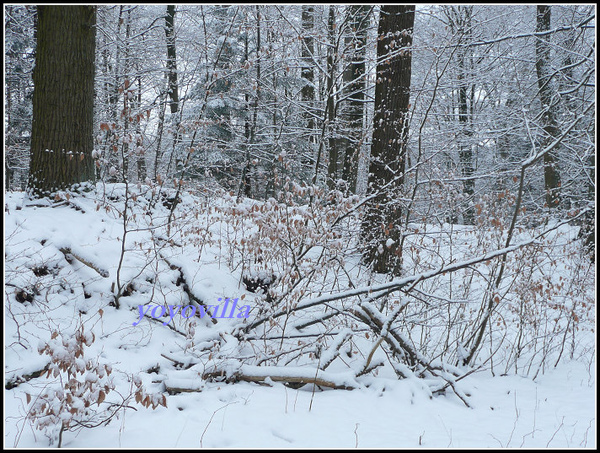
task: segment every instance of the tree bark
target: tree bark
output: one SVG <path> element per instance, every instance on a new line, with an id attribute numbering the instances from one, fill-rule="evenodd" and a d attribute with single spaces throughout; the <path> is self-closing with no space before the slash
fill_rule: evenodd
<path id="1" fill-rule="evenodd" d="M 327 172 L 328 174 L 327 182 L 330 189 L 335 189 L 338 175 L 338 161 L 339 157 L 338 142 L 336 135 L 335 108 L 335 97 L 334 90 L 336 66 L 334 55 L 336 51 L 336 46 L 335 31 L 336 27 L 335 12 L 335 6 L 330 4 L 328 15 L 328 27 L 327 25 L 329 47 L 327 51 L 326 68 L 326 90 L 327 88 L 326 110 L 327 114 L 324 119 L 329 123 L 327 126 L 329 130 L 328 145 L 328 153 L 329 155 Z M 316 167 L 314 181 L 316 181 L 316 175 L 318 171 L 318 166 Z"/>
<path id="2" fill-rule="evenodd" d="M 171 114 L 176 114 L 179 110 L 178 81 L 177 71 L 175 37 L 174 27 L 175 21 L 175 5 L 167 5 L 167 12 L 165 18 L 165 30 L 167 45 L 167 59 L 168 81 L 168 94 L 170 98 L 170 108 Z"/>
<path id="3" fill-rule="evenodd" d="M 302 5 L 302 29 L 303 33 L 301 54 L 302 58 L 302 63 L 301 76 L 305 84 L 301 90 L 301 99 L 305 105 L 306 113 L 304 114 L 307 128 L 309 132 L 309 140 L 314 142 L 315 138 L 314 133 L 315 123 L 312 110 L 314 107 L 315 94 L 314 81 L 314 65 L 313 60 L 315 50 L 313 32 L 315 21 L 315 10 L 314 6 Z"/>
<path id="4" fill-rule="evenodd" d="M 372 265 L 374 272 L 399 274 L 401 270 L 401 257 L 399 224 L 401 213 L 399 200 L 401 187 L 403 187 L 409 125 L 408 119 L 411 71 L 411 49 L 415 10 L 415 6 L 384 5 L 381 10 L 379 19 L 377 53 L 378 57 L 375 102 L 374 124 L 369 171 L 369 193 L 373 196 L 366 207 L 367 212 L 363 223 L 362 234 L 366 244 L 364 255 L 365 262 Z"/>
<path id="5" fill-rule="evenodd" d="M 28 191 L 32 196 L 41 197 L 47 196 L 56 191 L 67 189 L 74 184 L 95 180 L 95 167 L 92 155 L 93 145 L 93 126 L 96 20 L 96 6 L 38 6 L 38 17 L 36 63 L 33 74 L 34 83 L 30 173 L 28 183 Z"/>
<path id="6" fill-rule="evenodd" d="M 177 153 L 178 146 L 182 138 L 180 130 L 179 109 L 178 81 L 176 57 L 175 23 L 176 5 L 167 5 L 165 20 L 165 30 L 167 46 L 167 92 L 169 99 L 169 104 L 171 115 L 170 121 L 173 128 L 173 138 L 171 155 L 167 169 L 167 173 L 169 172 L 173 158 L 175 157 L 176 163 L 176 169 L 180 169 L 183 163 L 183 159 Z"/>
<path id="7" fill-rule="evenodd" d="M 345 114 L 348 125 L 348 131 L 345 150 L 342 178 L 347 184 L 349 193 L 356 193 L 356 187 L 358 176 L 358 165 L 364 130 L 363 121 L 365 114 L 366 66 L 365 61 L 366 54 L 367 32 L 369 21 L 369 14 L 371 7 L 367 5 L 350 5 L 348 11 L 348 19 L 352 34 L 346 38 L 346 48 L 349 48 L 350 56 L 350 61 L 344 74 L 344 82 L 347 83 L 346 90 L 348 94 L 348 103 Z"/>
<path id="8" fill-rule="evenodd" d="M 550 45 L 550 34 L 536 38 L 536 69 L 538 81 L 540 99 L 543 111 L 542 120 L 542 125 L 545 135 L 542 141 L 542 148 L 560 135 L 557 117 L 558 102 L 555 95 L 551 78 Z M 544 181 L 546 193 L 546 203 L 549 208 L 556 208 L 560 201 L 560 188 L 561 182 L 558 168 L 557 155 L 554 151 L 544 155 Z M 551 6 L 545 5 L 537 5 L 537 11 L 536 32 L 542 32 L 550 30 L 551 20 Z"/>

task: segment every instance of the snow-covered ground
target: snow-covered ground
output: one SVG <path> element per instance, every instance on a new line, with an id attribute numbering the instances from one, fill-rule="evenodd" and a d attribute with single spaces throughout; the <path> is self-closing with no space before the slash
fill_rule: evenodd
<path id="1" fill-rule="evenodd" d="M 5 204 L 5 385 L 5 447 L 43 447 L 57 444 L 57 427 L 38 430 L 27 415 L 39 394 L 65 380 L 67 370 L 49 376 L 30 377 L 49 363 L 48 355 L 39 355 L 38 348 L 70 337 L 83 327 L 93 335 L 81 358 L 112 367 L 112 387 L 103 401 L 91 405 L 95 412 L 84 427 L 75 423 L 62 436 L 62 446 L 72 448 L 104 447 L 109 448 L 296 448 L 301 447 L 358 448 L 485 448 L 489 447 L 562 448 L 596 448 L 596 389 L 594 337 L 590 330 L 588 353 L 545 366 L 544 372 L 527 376 L 493 368 L 490 363 L 455 383 L 470 407 L 453 392 L 433 396 L 420 379 L 395 379 L 393 373 L 362 377 L 354 390 L 316 388 L 312 383 L 297 389 L 266 379 L 264 385 L 248 382 L 229 383 L 203 380 L 200 376 L 214 364 L 214 358 L 194 353 L 203 344 L 225 338 L 236 319 L 221 318 L 214 326 L 208 316 L 190 321 L 180 314 L 152 320 L 150 314 L 140 321 L 140 304 L 189 305 L 192 296 L 212 306 L 229 297 L 251 308 L 250 319 L 255 316 L 260 297 L 247 291 L 241 281 L 240 269 L 232 269 L 219 240 L 218 221 L 212 230 L 198 230 L 192 213 L 197 200 L 186 196 L 178 208 L 178 235 L 162 226 L 170 211 L 159 202 L 153 207 L 150 191 L 133 187 L 136 209 L 127 229 L 126 253 L 121 254 L 123 234 L 122 186 L 111 186 L 109 192 L 99 185 L 98 196 L 70 197 L 56 207 L 30 205 L 22 193 L 7 193 Z M 144 407 L 133 400 L 137 384 L 143 385 L 145 395 L 166 396 L 166 406 Z M 218 351 L 221 356 L 244 353 L 231 338 Z M 110 404 L 123 404 L 108 424 L 93 426 L 117 407 Z M 186 249 L 186 245 L 211 235 L 210 245 Z M 53 357 L 65 361 L 70 350 L 66 347 Z M 186 390 L 180 393 L 167 394 L 166 388 Z M 122 289 L 116 310 L 114 295 Z"/>
<path id="2" fill-rule="evenodd" d="M 72 448 L 106 447 L 111 448 L 195 448 L 200 447 L 227 448 L 352 448 L 356 447 L 369 448 L 485 448 L 489 447 L 562 448 L 596 447 L 595 366 L 570 361 L 534 380 L 517 376 L 503 376 L 475 375 L 468 379 L 473 392 L 471 400 L 472 408 L 467 408 L 457 399 L 441 397 L 429 399 L 406 381 L 389 381 L 375 389 L 312 391 L 308 389 L 292 390 L 279 383 L 270 388 L 248 383 L 226 385 L 208 384 L 201 393 L 188 393 L 169 396 L 167 408 L 129 410 L 108 426 L 66 434 L 64 446 Z M 5 393 L 5 445 L 25 448 L 48 446 L 47 439 L 23 425 L 24 396 L 16 389 Z"/>

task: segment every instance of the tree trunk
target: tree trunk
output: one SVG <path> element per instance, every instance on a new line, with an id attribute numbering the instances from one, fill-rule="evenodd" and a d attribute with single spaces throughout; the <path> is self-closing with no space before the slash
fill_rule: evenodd
<path id="1" fill-rule="evenodd" d="M 328 149 L 329 158 L 328 161 L 328 176 L 327 181 L 330 189 L 335 189 L 337 180 L 339 152 L 338 149 L 338 143 L 336 135 L 335 108 L 335 96 L 334 91 L 336 65 L 334 55 L 336 49 L 335 30 L 336 26 L 335 13 L 335 6 L 330 4 L 328 16 L 328 40 L 329 46 L 327 51 L 326 68 L 326 87 L 327 91 L 326 108 L 327 115 L 324 119 L 330 123 L 326 126 L 329 128 Z M 314 181 L 316 181 L 317 166 L 315 173 Z"/>
<path id="2" fill-rule="evenodd" d="M 542 140 L 541 147 L 545 146 L 560 135 L 558 124 L 558 100 L 555 95 L 551 78 L 550 39 L 550 34 L 536 38 L 536 67 L 540 98 L 543 110 L 542 121 L 545 136 Z M 549 208 L 554 208 L 558 206 L 560 199 L 560 187 L 561 183 L 556 152 L 552 151 L 544 155 L 544 179 L 546 194 L 546 203 Z M 536 32 L 542 32 L 550 30 L 551 20 L 551 6 L 545 5 L 537 5 L 537 13 Z"/>
<path id="3" fill-rule="evenodd" d="M 95 180 L 95 165 L 92 157 L 93 143 L 93 124 L 96 23 L 96 6 L 38 6 L 38 18 L 36 64 L 33 74 L 34 85 L 30 175 L 28 182 L 28 190 L 33 196 L 44 197 L 55 191 L 67 189 L 75 183 Z"/>
<path id="4" fill-rule="evenodd" d="M 367 263 L 372 265 L 375 272 L 399 275 L 401 270 L 401 257 L 399 224 L 401 213 L 399 200 L 404 178 L 408 133 L 408 118 L 411 72 L 411 49 L 415 10 L 415 6 L 384 5 L 381 10 L 379 20 L 377 53 L 378 59 L 375 98 L 374 124 L 369 171 L 369 193 L 373 197 L 366 206 L 367 210 L 362 230 L 366 246 L 364 258 Z"/>
<path id="5" fill-rule="evenodd" d="M 249 197 L 251 196 L 251 182 L 248 172 L 251 160 L 250 154 L 251 138 L 250 111 L 250 97 L 248 91 L 244 95 L 245 106 L 244 121 L 244 135 L 245 139 L 242 146 L 245 156 L 245 162 L 242 174 L 240 186 L 238 193 L 238 199 L 243 194 L 244 196 Z M 244 36 L 244 65 L 249 65 L 249 37 L 247 31 Z"/>
<path id="6" fill-rule="evenodd" d="M 458 110 L 459 132 L 458 150 L 461 173 L 464 178 L 463 185 L 463 192 L 466 197 L 467 206 L 463 213 L 463 223 L 473 225 L 475 213 L 472 199 L 474 194 L 475 183 L 472 177 L 474 173 L 474 159 L 472 147 L 473 125 L 473 96 L 475 87 L 472 81 L 473 61 L 473 48 L 460 46 L 456 53 L 456 59 L 458 71 Z M 464 45 L 469 44 L 472 40 L 472 26 L 473 6 L 447 6 L 446 13 L 450 26 L 450 31 L 459 36 L 459 44 Z M 453 216 L 453 220 L 457 221 L 457 216 Z"/>
<path id="7" fill-rule="evenodd" d="M 169 83 L 168 88 L 168 94 L 170 98 L 170 109 L 172 114 L 178 113 L 179 109 L 178 82 L 176 58 L 176 52 L 174 28 L 175 16 L 175 5 L 167 5 L 167 12 L 165 18 L 165 29 L 167 45 L 167 63 L 168 79 Z"/>
<path id="8" fill-rule="evenodd" d="M 138 181 L 144 183 L 147 177 L 147 166 L 145 156 L 145 152 L 141 129 L 141 121 L 138 116 L 136 124 L 136 161 L 137 165 Z M 138 76 L 138 85 L 137 102 L 136 107 L 139 112 L 142 104 L 142 81 L 140 76 Z"/>
<path id="9" fill-rule="evenodd" d="M 304 104 L 306 126 L 309 132 L 309 139 L 312 143 L 315 139 L 314 132 L 315 124 L 312 110 L 314 107 L 315 94 L 314 81 L 314 67 L 313 58 L 315 50 L 313 32 L 315 21 L 315 10 L 314 6 L 302 5 L 302 29 L 303 33 L 301 54 L 302 58 L 302 63 L 301 76 L 304 80 L 305 85 L 301 88 L 301 98 Z"/>
<path id="10" fill-rule="evenodd" d="M 356 193 L 356 187 L 358 175 L 358 165 L 364 130 L 363 121 L 365 114 L 366 66 L 365 61 L 366 53 L 367 31 L 369 23 L 369 14 L 371 7 L 367 5 L 350 5 L 348 9 L 348 20 L 351 31 L 351 35 L 346 38 L 346 48 L 350 48 L 350 61 L 344 74 L 344 82 L 347 83 L 346 90 L 348 94 L 348 104 L 346 110 L 346 118 L 349 130 L 347 136 L 342 177 L 347 184 L 349 193 Z"/>
<path id="11" fill-rule="evenodd" d="M 111 40 L 115 42 L 114 64 L 111 72 L 110 63 L 107 67 L 107 97 L 108 123 L 118 125 L 122 116 L 120 113 L 122 109 L 119 104 L 123 85 L 123 81 L 126 74 L 125 68 L 126 62 L 122 55 L 122 51 L 123 43 L 127 41 L 121 35 L 122 26 L 125 22 L 124 15 L 125 9 L 125 5 L 120 5 L 117 21 L 116 35 L 107 39 L 106 34 L 101 34 L 104 41 L 101 45 L 104 46 L 106 59 L 110 61 L 109 48 L 108 44 Z M 114 129 L 107 132 L 107 138 L 105 152 L 106 162 L 101 168 L 101 172 L 100 176 L 102 180 L 112 183 L 118 182 L 123 179 L 119 177 L 119 172 L 111 172 L 112 169 L 121 169 L 122 163 L 119 158 L 118 149 L 118 138 Z"/>
<path id="12" fill-rule="evenodd" d="M 180 122 L 178 117 L 179 109 L 178 82 L 176 58 L 175 21 L 176 5 L 167 5 L 165 20 L 165 30 L 167 46 L 167 71 L 168 79 L 167 92 L 169 99 L 169 103 L 171 115 L 170 121 L 173 127 L 173 135 L 172 152 L 167 170 L 169 170 L 173 159 L 177 152 L 178 145 L 182 137 L 180 131 Z M 179 169 L 184 164 L 180 156 L 176 156 L 176 168 Z"/>
<path id="13" fill-rule="evenodd" d="M 256 61 L 255 65 L 256 69 L 256 92 L 253 113 L 253 117 L 250 140 L 251 145 L 257 143 L 257 133 L 259 126 L 258 114 L 262 96 L 261 89 L 263 85 L 261 67 L 262 52 L 261 31 L 261 5 L 255 5 L 256 11 Z M 245 186 L 246 190 L 246 196 L 250 197 L 252 195 L 251 186 L 251 181 L 255 175 L 251 175 L 254 173 L 254 167 L 249 156 L 248 155 Z"/>

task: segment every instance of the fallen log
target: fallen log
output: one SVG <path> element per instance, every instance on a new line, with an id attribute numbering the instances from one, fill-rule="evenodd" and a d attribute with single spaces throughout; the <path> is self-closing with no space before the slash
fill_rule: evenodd
<path id="1" fill-rule="evenodd" d="M 311 384 L 321 387 L 336 389 L 353 390 L 360 386 L 354 379 L 349 376 L 325 372 L 319 369 L 300 367 L 287 367 L 267 366 L 263 367 L 244 365 L 232 373 L 227 373 L 225 370 L 219 369 L 204 373 L 202 377 L 206 380 L 212 379 L 216 379 L 225 377 L 225 382 L 232 383 L 242 381 L 266 384 L 270 381 L 293 385 L 302 384 L 302 385 Z"/>
<path id="2" fill-rule="evenodd" d="M 204 383 L 195 381 L 178 379 L 168 379 L 164 381 L 165 391 L 171 395 L 180 393 L 184 393 L 201 392 L 204 387 Z"/>

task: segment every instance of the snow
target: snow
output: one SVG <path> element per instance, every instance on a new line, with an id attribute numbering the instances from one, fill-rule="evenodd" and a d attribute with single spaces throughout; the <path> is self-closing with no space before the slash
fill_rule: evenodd
<path id="1" fill-rule="evenodd" d="M 145 408 L 130 399 L 127 407 L 107 425 L 62 433 L 64 448 L 477 448 L 596 448 L 595 338 L 589 337 L 589 353 L 548 366 L 540 373 L 511 372 L 488 363 L 459 379 L 446 367 L 444 377 L 456 386 L 456 392 L 435 393 L 426 378 L 397 379 L 391 370 L 356 377 L 354 372 L 363 362 L 345 357 L 352 332 L 347 326 L 337 330 L 318 360 L 332 366 L 320 371 L 315 364 L 291 363 L 285 366 L 261 365 L 246 360 L 253 352 L 247 343 L 231 334 L 231 328 L 257 319 L 261 296 L 247 291 L 241 283 L 241 268 L 230 269 L 227 257 L 221 256 L 214 237 L 227 227 L 217 220 L 207 226 L 213 241 L 204 243 L 202 253 L 188 245 L 203 234 L 177 235 L 173 246 L 155 239 L 165 232 L 160 225 L 169 211 L 158 206 L 153 216 L 138 215 L 129 225 L 120 282 L 134 282 L 135 292 L 120 299 L 121 309 L 112 306 L 123 236 L 123 219 L 119 217 L 119 198 L 104 206 L 101 201 L 107 189 L 114 197 L 125 188 L 97 186 L 97 196 L 83 196 L 57 207 L 31 207 L 23 193 L 6 193 L 5 211 L 5 382 L 22 379 L 17 386 L 5 391 L 5 447 L 48 448 L 49 439 L 26 420 L 28 394 L 34 397 L 58 382 L 54 377 L 22 378 L 46 366 L 49 356 L 38 354 L 38 347 L 50 342 L 57 346 L 57 358 L 66 359 L 72 347 L 63 348 L 62 338 L 50 339 L 54 330 L 67 336 L 75 333 L 83 321 L 85 342 L 95 341 L 75 360 L 111 365 L 115 388 L 98 408 L 106 408 L 109 402 L 118 404 L 139 385 L 150 395 L 166 395 L 167 407 Z M 187 320 L 178 314 L 170 319 L 168 308 L 163 318 L 153 320 L 147 315 L 139 324 L 139 305 L 190 305 L 177 281 L 181 273 L 174 266 L 180 269 L 193 295 L 207 305 L 219 305 L 218 298 L 242 298 L 238 304 L 252 306 L 249 320 L 218 318 L 214 325 L 209 318 Z M 346 290 L 344 294 L 360 294 L 411 284 L 442 269 L 433 261 L 410 276 Z M 280 382 L 281 378 L 320 379 L 354 390 L 335 389 L 309 384 L 295 389 Z M 404 300 L 391 313 L 382 313 L 375 302 L 366 300 L 361 303 L 387 329 L 388 320 L 404 309 Z M 332 295 L 325 293 L 304 298 L 295 309 L 317 307 L 322 302 L 335 300 Z M 15 287 L 38 291 L 33 302 L 18 303 L 14 297 Z M 455 260 L 450 266 L 481 263 L 496 256 L 492 250 L 480 256 Z M 236 375 L 260 377 L 261 383 L 247 382 L 225 383 L 226 378 Z M 179 205 L 180 213 L 190 212 L 198 202 L 187 194 Z M 389 362 L 380 347 L 374 350 L 372 364 Z M 98 376 L 87 369 L 81 379 L 91 386 L 98 381 Z M 223 381 L 202 379 L 203 374 L 221 370 Z M 61 249 L 69 249 L 89 266 L 75 258 L 69 263 Z M 199 354 L 195 351 L 218 344 L 211 356 Z M 150 252 L 164 256 L 170 264 L 149 259 Z M 131 189 L 150 199 L 149 187 Z M 171 388 L 182 392 L 172 395 L 164 390 Z M 467 395 L 469 407 L 457 395 Z M 289 329 L 300 322 L 290 318 Z M 104 276 L 88 265 L 108 272 Z M 303 321 L 317 315 L 309 311 Z M 258 268 L 256 275 L 270 276 Z M 459 296 L 451 303 L 465 303 Z M 45 266 L 48 272 L 33 272 Z M 280 307 L 281 314 L 291 307 Z"/>
<path id="2" fill-rule="evenodd" d="M 387 382 L 377 389 L 319 391 L 293 390 L 277 383 L 269 388 L 247 383 L 231 385 L 207 385 L 201 393 L 183 393 L 168 397 L 168 408 L 159 407 L 154 411 L 127 411 L 123 418 L 105 427 L 88 430 L 70 438 L 65 445 L 70 448 L 102 447 L 107 448 L 220 448 L 375 448 L 494 448 L 502 447 L 522 448 L 591 448 L 595 446 L 594 371 L 579 363 L 569 363 L 565 367 L 549 372 L 536 382 L 516 376 L 507 377 L 473 376 L 471 384 L 475 390 L 472 409 L 466 408 L 460 401 L 441 398 L 427 399 L 407 381 Z M 43 445 L 43 438 L 37 444 L 28 430 L 23 430 L 18 446 L 24 448 Z M 11 446 L 18 427 L 9 421 L 7 428 L 7 446 Z M 7 415 L 15 413 L 20 401 L 9 397 L 6 402 Z"/>

